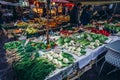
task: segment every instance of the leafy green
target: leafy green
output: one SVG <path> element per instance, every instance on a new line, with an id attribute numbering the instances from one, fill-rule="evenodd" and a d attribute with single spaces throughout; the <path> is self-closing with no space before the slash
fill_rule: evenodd
<path id="1" fill-rule="evenodd" d="M 52 71 L 56 69 L 54 65 L 47 60 L 46 59 L 38 58 L 39 59 L 29 60 L 31 59 L 25 60 L 23 60 L 18 63 L 14 65 L 14 69 L 17 76 L 18 80 L 44 80 Z"/>

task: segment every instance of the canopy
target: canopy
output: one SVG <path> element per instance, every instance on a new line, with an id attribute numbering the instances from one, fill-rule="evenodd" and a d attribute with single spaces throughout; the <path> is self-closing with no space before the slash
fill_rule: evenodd
<path id="1" fill-rule="evenodd" d="M 63 3 L 68 3 L 70 1 L 64 0 L 52 0 L 52 2 L 56 2 Z"/>
<path id="2" fill-rule="evenodd" d="M 74 3 L 82 2 L 80 3 L 84 4 L 107 4 L 116 3 L 120 3 L 120 0 L 67 0 Z"/>
<path id="3" fill-rule="evenodd" d="M 3 1 L 0 1 L 1 4 L 14 6 L 19 6 L 19 3 L 15 3 Z"/>

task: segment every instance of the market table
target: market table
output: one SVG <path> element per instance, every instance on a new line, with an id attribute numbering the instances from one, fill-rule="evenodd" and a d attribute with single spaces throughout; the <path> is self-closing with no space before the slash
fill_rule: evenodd
<path id="1" fill-rule="evenodd" d="M 61 80 L 67 77 L 76 70 L 78 71 L 80 71 L 78 70 L 83 71 L 83 72 L 79 72 L 80 74 L 84 72 L 86 71 L 84 70 L 86 66 L 87 68 L 88 64 L 91 64 L 91 61 L 95 60 L 97 57 L 98 56 L 104 52 L 105 50 L 105 45 L 107 44 L 104 44 L 95 49 L 86 48 L 86 54 L 83 55 L 78 57 L 77 55 L 73 54 L 68 51 L 64 49 L 62 49 L 63 51 L 68 53 L 72 55 L 73 55 L 74 59 L 75 59 L 74 63 L 66 67 L 57 69 L 51 73 L 46 77 L 46 80 Z M 115 41 L 119 39 L 119 37 L 115 36 L 110 36 L 111 40 L 107 42 L 109 43 Z M 56 49 L 54 50 L 59 49 L 59 46 L 53 49 Z"/>
<path id="2" fill-rule="evenodd" d="M 119 54 L 120 52 L 120 40 L 118 40 L 110 44 L 106 45 L 106 48 L 109 50 L 111 50 Z"/>
<path id="3" fill-rule="evenodd" d="M 93 60 L 94 60 L 101 54 L 108 49 L 105 48 L 105 45 L 107 44 L 103 44 L 103 45 L 93 50 L 89 49 L 85 50 L 88 52 L 84 55 L 79 57 L 73 54 L 69 53 L 71 54 L 71 56 L 72 54 L 75 59 L 76 60 L 74 64 L 69 66 L 69 67 L 64 68 L 62 69 L 58 69 L 53 72 L 52 75 L 48 76 L 47 79 L 48 80 L 61 80 L 71 73 L 76 69 L 78 68 L 81 69 L 91 62 Z M 118 38 L 120 37 L 115 36 L 111 36 L 109 37 L 111 40 L 107 42 L 109 43 L 113 42 L 120 39 Z M 67 52 L 69 51 L 65 50 L 63 51 Z"/>

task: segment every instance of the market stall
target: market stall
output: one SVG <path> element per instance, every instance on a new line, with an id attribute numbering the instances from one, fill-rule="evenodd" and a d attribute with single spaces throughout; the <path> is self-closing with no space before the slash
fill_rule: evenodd
<path id="1" fill-rule="evenodd" d="M 37 38 L 32 38 L 30 39 L 17 41 L 6 43 L 4 47 L 8 53 L 9 56 L 11 52 L 13 56 L 14 54 L 14 60 L 12 55 L 12 57 L 8 56 L 9 59 L 7 60 L 13 60 L 11 63 L 12 63 L 16 73 L 20 79 L 24 80 L 24 79 L 28 78 L 27 76 L 28 74 L 31 78 L 44 80 L 44 79 L 51 80 L 61 80 L 65 78 L 75 71 L 77 70 L 83 72 L 85 72 L 86 68 L 83 67 L 87 66 L 91 61 L 94 61 L 98 55 L 99 55 L 105 51 L 106 51 L 105 46 L 104 48 L 105 45 L 110 43 L 111 42 L 119 39 L 119 37 L 110 36 L 111 34 L 115 34 L 112 28 L 115 28 L 114 30 L 118 32 L 119 32 L 119 25 L 117 24 L 115 24 L 111 26 L 111 24 L 104 24 L 104 28 L 107 28 L 108 32 L 105 32 L 106 29 L 103 31 L 96 30 L 98 26 L 98 22 L 97 25 L 96 23 L 97 27 L 91 27 L 94 25 L 88 25 L 83 29 L 81 30 L 85 32 L 80 32 L 80 33 L 73 28 L 60 31 L 61 32 L 55 32 L 51 34 L 50 38 L 50 42 L 48 45 L 46 42 L 46 38 L 44 35 Z M 26 69 L 29 69 L 30 72 L 26 71 Z M 43 76 L 39 76 L 43 74 L 44 73 L 45 75 Z M 23 74 L 24 72 L 24 76 L 20 76 Z M 34 64 L 36 66 L 31 66 Z M 18 71 L 22 70 L 21 71 L 21 72 Z M 93 64 L 92 62 L 91 65 Z M 39 66 L 42 65 L 44 66 Z M 48 67 L 49 65 L 49 69 Z"/>
<path id="2" fill-rule="evenodd" d="M 12 36 L 12 37 L 16 38 L 15 41 L 12 41 L 4 44 L 4 48 L 6 51 L 7 61 L 13 69 L 17 80 L 56 80 L 69 79 L 73 80 L 79 77 L 88 70 L 97 62 L 96 59 L 99 55 L 106 51 L 105 45 L 120 39 L 119 34 L 120 36 L 120 23 L 118 22 L 112 23 L 114 22 L 104 21 L 97 21 L 83 26 L 85 27 L 78 27 L 74 26 L 69 23 L 70 19 L 71 18 L 67 15 L 58 15 L 49 17 L 50 13 L 47 13 L 47 19 L 46 17 L 42 17 L 40 16 L 31 20 L 23 21 L 19 20 L 14 24 L 9 25 L 5 24 L 1 25 L 2 29 L 6 31 L 8 35 L 7 34 L 8 37 Z M 49 37 L 49 43 L 48 40 L 48 35 Z M 39 13 L 36 9 L 35 11 Z M 46 36 L 46 32 L 48 32 L 47 34 Z M 41 9 L 40 12 L 42 12 Z"/>

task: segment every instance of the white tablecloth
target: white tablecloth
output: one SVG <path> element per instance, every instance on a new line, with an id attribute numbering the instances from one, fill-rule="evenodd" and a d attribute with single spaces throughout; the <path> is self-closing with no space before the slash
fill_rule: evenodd
<path id="1" fill-rule="evenodd" d="M 78 67 L 81 69 L 87 65 L 91 60 L 94 60 L 101 54 L 108 49 L 105 48 L 105 46 L 106 44 L 103 45 L 93 50 L 89 49 L 85 50 L 88 52 L 84 55 L 79 57 L 73 54 L 72 54 L 75 59 L 76 60 L 74 64 L 69 67 L 64 68 L 62 69 L 58 69 L 54 71 L 55 72 L 51 74 L 47 79 L 50 80 L 61 80 L 66 76 L 70 74 L 74 69 L 74 66 L 75 65 L 79 64 L 78 65 Z M 114 36 L 112 36 L 108 37 L 112 39 L 113 40 L 108 43 L 110 43 L 117 40 L 120 40 L 120 37 Z M 68 52 L 66 50 L 63 51 Z"/>

